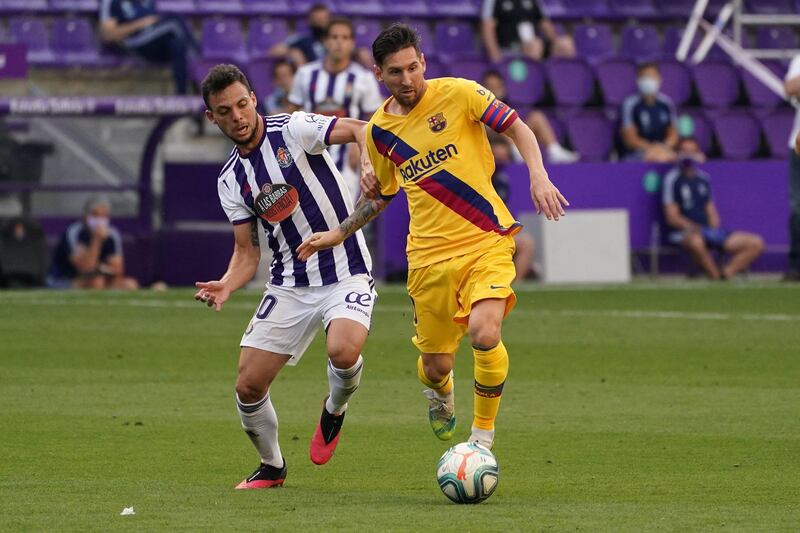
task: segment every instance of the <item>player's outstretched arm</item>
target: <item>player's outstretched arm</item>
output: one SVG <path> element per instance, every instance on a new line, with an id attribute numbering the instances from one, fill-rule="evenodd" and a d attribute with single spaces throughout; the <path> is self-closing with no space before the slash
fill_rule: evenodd
<path id="1" fill-rule="evenodd" d="M 198 289 L 194 298 L 220 311 L 224 303 L 231 295 L 235 291 L 252 279 L 256 272 L 260 259 L 260 250 L 258 234 L 258 218 L 253 218 L 251 222 L 234 226 L 234 248 L 227 271 L 220 280 L 201 282 L 194 283 Z"/>
<path id="2" fill-rule="evenodd" d="M 382 199 L 369 199 L 362 196 L 353 213 L 344 220 L 337 228 L 327 231 L 314 233 L 297 248 L 298 258 L 304 262 L 317 251 L 334 247 L 340 244 L 359 229 L 378 216 L 389 203 Z"/>
<path id="3" fill-rule="evenodd" d="M 358 145 L 360 152 L 361 178 L 361 184 L 362 190 L 368 198 L 378 198 L 380 195 L 380 186 L 374 172 L 374 169 L 370 160 L 366 144 L 366 129 L 367 123 L 360 120 L 349 118 L 341 118 L 336 121 L 330 135 L 329 140 L 330 144 L 341 144 L 354 142 Z"/>
<path id="4" fill-rule="evenodd" d="M 517 120 L 503 133 L 513 141 L 526 163 L 529 170 L 531 195 L 538 215 L 543 212 L 548 220 L 553 219 L 557 220 L 566 214 L 564 208 L 570 204 L 556 187 L 552 184 L 544 167 L 541 154 L 535 136 L 528 126 L 521 120 Z"/>

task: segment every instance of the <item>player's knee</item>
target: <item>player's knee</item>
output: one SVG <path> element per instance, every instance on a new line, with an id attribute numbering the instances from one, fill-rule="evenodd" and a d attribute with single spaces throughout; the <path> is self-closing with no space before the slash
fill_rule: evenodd
<path id="1" fill-rule="evenodd" d="M 255 380 L 249 379 L 247 375 L 240 374 L 237 380 L 235 388 L 239 401 L 246 404 L 258 402 L 259 400 L 263 398 L 269 388 L 269 382 L 265 386 L 263 382 L 256 382 Z"/>
<path id="2" fill-rule="evenodd" d="M 328 355 L 334 367 L 339 368 L 350 368 L 355 365 L 360 354 L 361 346 L 355 342 L 345 340 L 328 346 Z"/>
<path id="3" fill-rule="evenodd" d="M 472 345 L 476 347 L 485 348 L 489 348 L 499 344 L 501 337 L 501 326 L 499 322 L 491 321 L 484 321 L 478 324 L 470 325 L 469 332 Z"/>
<path id="4" fill-rule="evenodd" d="M 762 237 L 758 235 L 753 235 L 750 242 L 750 246 L 754 253 L 759 254 L 763 252 L 765 247 L 765 243 Z"/>
<path id="5" fill-rule="evenodd" d="M 684 246 L 691 250 L 699 251 L 705 248 L 705 244 L 702 235 L 699 233 L 693 232 L 688 234 L 684 240 Z"/>

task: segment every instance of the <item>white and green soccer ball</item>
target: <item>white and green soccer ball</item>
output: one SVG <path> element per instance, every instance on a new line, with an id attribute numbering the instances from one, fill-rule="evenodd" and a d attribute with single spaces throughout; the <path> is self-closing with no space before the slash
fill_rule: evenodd
<path id="1" fill-rule="evenodd" d="M 453 502 L 461 504 L 470 504 L 479 503 L 490 497 L 497 487 L 499 476 L 499 466 L 494 456 L 490 450 L 480 444 L 469 442 L 464 442 L 455 445 L 446 451 L 437 464 L 437 478 L 440 489 Z"/>

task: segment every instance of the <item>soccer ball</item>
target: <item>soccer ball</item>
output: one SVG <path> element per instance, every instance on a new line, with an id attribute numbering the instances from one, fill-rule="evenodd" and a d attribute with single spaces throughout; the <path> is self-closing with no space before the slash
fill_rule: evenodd
<path id="1" fill-rule="evenodd" d="M 494 456 L 489 449 L 479 444 L 470 442 L 464 442 L 455 445 L 446 451 L 440 459 L 437 465 L 437 478 L 440 489 L 453 502 L 461 504 L 471 504 L 480 503 L 492 495 L 496 488 L 499 480 L 499 466 Z"/>

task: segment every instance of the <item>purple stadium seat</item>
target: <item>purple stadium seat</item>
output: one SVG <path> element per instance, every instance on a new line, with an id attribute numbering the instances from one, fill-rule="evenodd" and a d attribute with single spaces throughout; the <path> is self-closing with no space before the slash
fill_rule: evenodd
<path id="1" fill-rule="evenodd" d="M 515 58 L 506 59 L 500 69 L 505 81 L 509 103 L 515 106 L 530 105 L 539 102 L 544 95 L 544 87 L 545 75 L 543 67 L 538 63 L 527 59 Z"/>
<path id="2" fill-rule="evenodd" d="M 338 2 L 336 12 L 346 16 L 378 16 L 383 14 L 384 10 L 381 0 L 348 0 L 344 2 Z"/>
<path id="3" fill-rule="evenodd" d="M 465 58 L 477 59 L 479 55 L 477 47 L 477 41 L 472 24 L 468 22 L 444 21 L 436 24 L 435 35 L 435 47 L 440 57 L 444 59 Z"/>
<path id="4" fill-rule="evenodd" d="M 670 59 L 659 62 L 659 67 L 662 79 L 661 91 L 672 99 L 676 106 L 681 107 L 688 101 L 691 96 L 692 86 L 691 75 L 688 67 L 683 63 Z"/>
<path id="5" fill-rule="evenodd" d="M 702 102 L 704 106 L 720 108 L 729 107 L 738 99 L 740 82 L 737 70 L 729 64 L 718 62 L 705 62 L 693 67 L 694 79 Z"/>
<path id="6" fill-rule="evenodd" d="M 565 14 L 574 18 L 587 17 L 604 17 L 610 14 L 608 3 L 603 0 L 562 0 Z"/>
<path id="7" fill-rule="evenodd" d="M 582 161 L 603 161 L 607 160 L 612 149 L 614 136 L 613 125 L 602 112 L 583 112 L 567 117 L 567 129 L 572 146 L 580 155 Z"/>
<path id="8" fill-rule="evenodd" d="M 595 67 L 596 76 L 603 94 L 605 104 L 609 106 L 619 107 L 626 98 L 637 91 L 636 78 L 636 69 L 633 63 L 626 59 L 613 59 L 600 64 Z"/>
<path id="9" fill-rule="evenodd" d="M 430 57 L 426 56 L 426 64 L 425 79 L 431 79 L 450 76 L 449 67 L 434 57 Z M 379 85 L 383 88 L 383 83 Z"/>
<path id="10" fill-rule="evenodd" d="M 695 110 L 685 109 L 679 113 L 679 117 L 685 115 L 692 119 L 693 125 L 693 130 L 691 136 L 696 139 L 701 149 L 704 153 L 709 154 L 712 148 L 712 127 L 708 120 L 701 110 Z"/>
<path id="11" fill-rule="evenodd" d="M 478 17 L 480 6 L 480 0 L 437 0 L 434 2 L 429 2 L 432 14 L 444 17 Z"/>
<path id="12" fill-rule="evenodd" d="M 480 82 L 484 74 L 490 67 L 488 63 L 482 60 L 460 60 L 449 64 L 450 76 L 468 79 Z"/>
<path id="13" fill-rule="evenodd" d="M 783 102 L 783 97 L 769 89 L 743 68 L 741 74 L 745 89 L 752 106 L 773 108 Z M 780 61 L 775 60 L 763 61 L 765 66 L 778 76 L 782 80 L 786 73 L 786 69 Z"/>
<path id="14" fill-rule="evenodd" d="M 794 49 L 798 47 L 798 39 L 793 27 L 789 26 L 761 26 L 757 28 L 755 48 L 778 49 Z"/>
<path id="15" fill-rule="evenodd" d="M 375 39 L 382 29 L 382 25 L 380 21 L 376 19 L 360 19 L 356 20 L 353 20 L 354 37 L 356 46 L 366 48 L 371 50 L 372 44 Z"/>
<path id="16" fill-rule="evenodd" d="M 230 60 L 241 63 L 246 62 L 247 57 L 242 30 L 238 19 L 234 18 L 221 18 L 204 20 L 202 34 L 202 55 L 204 59 Z"/>
<path id="17" fill-rule="evenodd" d="M 195 0 L 198 13 L 208 15 L 241 15 L 245 13 L 244 5 L 238 0 Z"/>
<path id="18" fill-rule="evenodd" d="M 652 17 L 659 14 L 654 3 L 654 0 L 611 0 L 612 10 L 616 15 L 627 17 Z"/>
<path id="19" fill-rule="evenodd" d="M 261 105 L 265 99 L 273 90 L 271 75 L 271 71 L 275 60 L 271 59 L 262 58 L 251 61 L 246 68 L 246 75 Z"/>
<path id="20" fill-rule="evenodd" d="M 396 0 L 383 0 L 383 15 L 387 15 L 390 17 L 428 17 L 431 13 L 431 9 L 429 3 L 425 0 L 410 0 L 406 2 L 399 2 Z"/>
<path id="21" fill-rule="evenodd" d="M 197 10 L 194 0 L 157 0 L 156 5 L 158 13 L 170 14 L 174 13 L 179 14 L 184 14 L 188 15 L 192 14 L 196 14 Z"/>
<path id="22" fill-rule="evenodd" d="M 716 117 L 713 121 L 714 129 L 719 142 L 723 157 L 738 160 L 751 159 L 759 149 L 761 130 L 759 122 L 747 111 L 733 111 Z"/>
<path id="23" fill-rule="evenodd" d="M 50 46 L 50 39 L 48 31 L 44 23 L 43 19 L 32 17 L 12 17 L 9 22 L 9 36 L 13 42 L 26 44 L 28 48 L 27 55 L 28 61 L 33 64 L 52 64 L 55 60 L 55 56 Z"/>
<path id="24" fill-rule="evenodd" d="M 590 100 L 594 92 L 594 77 L 591 69 L 583 59 L 555 59 L 545 62 L 545 70 L 557 104 L 563 106 L 582 106 Z"/>
<path id="25" fill-rule="evenodd" d="M 244 13 L 252 15 L 262 15 L 285 16 L 293 12 L 290 5 L 290 0 L 241 0 Z"/>
<path id="26" fill-rule="evenodd" d="M 277 44 L 285 42 L 290 34 L 285 19 L 274 18 L 276 19 L 263 19 L 251 21 L 249 25 L 248 46 L 248 50 L 250 57 L 256 58 L 265 56 L 270 48 Z"/>
<path id="27" fill-rule="evenodd" d="M 51 11 L 61 11 L 93 13 L 97 13 L 99 9 L 100 0 L 50 0 L 49 5 Z"/>
<path id="28" fill-rule="evenodd" d="M 745 0 L 746 12 L 758 14 L 795 14 L 795 9 L 792 0 Z"/>
<path id="29" fill-rule="evenodd" d="M 620 56 L 630 59 L 637 63 L 656 60 L 660 58 L 662 51 L 662 46 L 659 34 L 655 27 L 650 25 L 637 25 L 633 26 L 628 26 L 623 29 L 621 37 Z"/>
<path id="30" fill-rule="evenodd" d="M 612 32 L 610 26 L 599 24 L 580 24 L 575 26 L 573 34 L 578 56 L 583 58 L 591 64 L 596 64 L 615 56 L 615 51 Z"/>
<path id="31" fill-rule="evenodd" d="M 0 13 L 41 13 L 50 10 L 47 0 L 0 0 Z"/>
<path id="32" fill-rule="evenodd" d="M 52 47 L 56 52 L 57 61 L 65 65 L 98 65 L 100 61 L 99 46 L 93 30 L 93 26 L 87 18 L 67 18 L 54 20 L 52 28 Z"/>
<path id="33" fill-rule="evenodd" d="M 791 109 L 786 108 L 782 108 L 765 117 L 761 120 L 762 126 L 770 151 L 772 157 L 778 159 L 784 159 L 788 157 L 790 152 L 788 141 L 794 121 L 795 112 Z"/>
<path id="34" fill-rule="evenodd" d="M 419 36 L 421 49 L 426 56 L 426 57 L 435 56 L 437 52 L 435 39 L 433 34 L 427 21 L 418 19 L 407 19 L 402 21 L 416 30 Z"/>
<path id="35" fill-rule="evenodd" d="M 544 112 L 559 143 L 563 146 L 567 140 L 567 128 L 563 121 L 553 112 Z M 518 108 L 517 110 L 521 118 L 526 118 L 527 112 L 522 113 Z"/>

